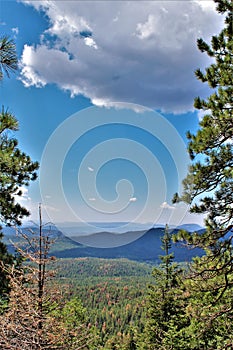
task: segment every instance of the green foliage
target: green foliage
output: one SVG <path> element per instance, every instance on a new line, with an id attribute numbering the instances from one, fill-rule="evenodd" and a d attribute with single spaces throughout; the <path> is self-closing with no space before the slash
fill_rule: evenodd
<path id="1" fill-rule="evenodd" d="M 187 273 L 184 283 L 184 290 L 187 295 L 186 313 L 190 323 L 182 330 L 184 336 L 182 341 L 190 349 L 228 349 L 233 347 L 232 329 L 233 271 L 232 263 L 233 259 L 232 237 L 233 227 L 233 115 L 233 49 L 232 2 L 227 0 L 215 0 L 218 12 L 225 14 L 225 28 L 217 35 L 212 37 L 210 46 L 200 38 L 197 43 L 200 51 L 205 53 L 213 59 L 213 63 L 203 72 L 199 68 L 196 72 L 197 77 L 201 82 L 206 83 L 215 91 L 206 99 L 196 98 L 194 104 L 196 108 L 206 113 L 199 124 L 200 128 L 195 135 L 188 133 L 189 144 L 188 148 L 190 156 L 193 161 L 188 174 L 184 182 L 184 191 L 181 197 L 175 194 L 174 201 L 185 201 L 192 204 L 190 212 L 206 214 L 206 231 L 201 233 L 189 233 L 182 230 L 175 239 L 185 241 L 188 245 L 204 248 L 206 254 L 200 258 L 196 258 L 191 266 L 191 271 Z"/>
<path id="2" fill-rule="evenodd" d="M 145 299 L 147 283 L 151 282 L 151 276 L 148 272 L 152 269 L 145 264 L 131 261 L 124 259 L 112 259 L 78 258 L 76 259 L 60 259 L 54 263 L 54 268 L 57 272 L 54 283 L 59 284 L 59 289 L 63 291 L 65 300 L 75 297 L 79 298 L 86 309 L 88 327 L 95 330 L 96 337 L 98 341 L 98 349 L 116 349 L 125 350 L 136 349 L 136 345 L 138 337 L 142 332 L 145 324 Z"/>
<path id="3" fill-rule="evenodd" d="M 77 276 L 88 277 L 104 277 L 143 276 L 149 275 L 151 271 L 150 267 L 144 263 L 139 263 L 125 259 L 112 259 L 90 258 L 78 258 L 70 259 L 66 258 L 64 259 L 59 259 L 54 263 L 57 273 L 57 277 L 64 278 L 76 278 Z"/>
<path id="4" fill-rule="evenodd" d="M 76 298 L 74 298 L 65 303 L 64 307 L 60 311 L 58 316 L 63 318 L 65 323 L 68 327 L 74 327 L 80 325 L 80 322 L 84 322 L 85 320 L 86 314 L 86 310 L 83 306 L 80 300 Z"/>
<path id="5" fill-rule="evenodd" d="M 86 310 L 83 306 L 81 301 L 76 297 L 66 300 L 65 300 L 64 304 L 56 303 L 52 305 L 52 312 L 49 312 L 48 319 L 51 317 L 56 319 L 58 324 L 57 329 L 59 333 L 59 331 L 63 334 L 63 338 L 60 341 L 60 343 L 57 348 L 60 349 L 91 349 L 96 350 L 97 338 L 90 326 L 87 322 L 87 317 Z"/>
<path id="6" fill-rule="evenodd" d="M 174 262 L 173 264 L 174 255 L 169 253 L 171 246 L 171 233 L 170 235 L 167 225 L 162 240 L 162 248 L 164 251 L 164 256 L 160 256 L 161 262 L 160 266 L 154 268 L 152 274 L 154 278 L 154 283 L 148 286 L 147 315 L 148 317 L 145 329 L 145 333 L 140 341 L 142 349 L 146 349 L 150 350 L 155 349 L 176 349 L 175 345 L 179 331 L 185 327 L 188 322 L 184 309 L 185 305 L 181 290 L 183 271 Z"/>
<path id="7" fill-rule="evenodd" d="M 18 129 L 18 122 L 12 113 L 2 107 L 0 115 L 0 221 L 10 224 L 20 224 L 22 218 L 30 214 L 26 209 L 15 202 L 15 196 L 21 196 L 22 192 L 19 186 L 28 186 L 30 181 L 36 179 L 36 174 L 35 172 L 38 168 L 38 162 L 32 162 L 29 156 L 22 152 L 18 147 L 18 142 L 16 138 L 10 136 L 10 134 Z M 4 71 L 9 78 L 9 73 L 17 70 L 18 61 L 16 53 L 16 49 L 14 41 L 8 37 L 5 36 L 0 39 L 0 80 L 3 80 L 3 73 Z"/>
<path id="8" fill-rule="evenodd" d="M 139 348 L 147 350 L 171 349 L 178 350 L 184 350 L 188 349 L 192 350 L 227 349 L 232 348 L 233 342 L 233 331 L 232 320 L 233 316 L 232 301 L 232 288 L 233 282 L 232 267 L 229 263 L 230 255 L 228 250 L 220 255 L 217 264 L 215 260 L 211 259 L 213 251 L 206 249 L 206 255 L 200 257 L 196 257 L 190 267 L 182 270 L 178 268 L 176 264 L 172 263 L 173 256 L 169 253 L 168 247 L 171 239 L 167 230 L 162 238 L 165 255 L 161 256 L 162 264 L 153 270 L 154 284 L 149 285 L 148 291 L 147 312 L 147 319 L 145 331 L 139 342 Z"/>
<path id="9" fill-rule="evenodd" d="M 29 156 L 19 150 L 17 139 L 10 137 L 10 133 L 18 129 L 18 123 L 15 117 L 8 111 L 3 108 L 0 114 L 0 221 L 9 224 L 20 224 L 22 217 L 29 215 L 29 212 L 19 204 L 15 202 L 15 195 L 21 196 L 23 192 L 19 189 L 22 185 L 27 186 L 30 180 L 35 180 L 36 176 L 35 170 L 39 167 L 37 162 L 32 162 Z M 17 69 L 17 59 L 15 42 L 6 36 L 0 39 L 0 81 L 3 77 L 3 71 L 9 77 L 10 72 L 15 72 Z M 0 232 L 0 260 L 1 266 L 0 285 L 0 296 L 3 297 L 9 291 L 8 284 L 8 279 L 2 267 L 2 265 L 12 265 L 16 258 L 9 254 L 5 245 L 2 241 L 2 235 Z"/>
<path id="10" fill-rule="evenodd" d="M 16 139 L 9 136 L 10 131 L 17 130 L 18 124 L 14 116 L 3 108 L 0 117 L 0 194 L 0 220 L 8 224 L 20 224 L 23 217 L 29 215 L 28 210 L 15 201 L 15 196 L 21 196 L 22 194 L 21 186 L 28 186 L 30 181 L 36 179 L 36 171 L 38 168 L 38 163 L 31 161 L 30 157 L 23 152 L 17 147 L 18 143 Z"/>
<path id="11" fill-rule="evenodd" d="M 217 266 L 209 257 L 213 254 L 208 250 L 205 256 L 195 259 L 191 267 L 191 270 L 184 282 L 185 288 L 188 294 L 186 310 L 190 323 L 184 331 L 189 341 L 189 349 L 217 349 L 221 350 L 231 348 L 233 344 L 233 331 L 232 320 L 233 316 L 232 303 L 232 290 L 231 286 L 233 282 L 233 275 L 229 273 L 232 268 L 228 264 L 229 256 L 229 252 L 224 253 L 219 260 Z M 226 265 L 223 269 L 224 261 Z"/>
<path id="12" fill-rule="evenodd" d="M 188 133 L 189 144 L 188 149 L 191 157 L 194 161 L 189 170 L 189 174 L 184 181 L 184 193 L 180 198 L 176 196 L 175 201 L 182 200 L 190 203 L 199 196 L 202 196 L 199 203 L 195 201 L 191 208 L 191 212 L 208 214 L 206 221 L 206 232 L 203 236 L 190 235 L 189 240 L 191 244 L 196 244 L 203 247 L 214 246 L 220 238 L 230 239 L 226 235 L 232 230 L 233 224 L 233 142 L 233 116 L 232 112 L 233 108 L 233 37 L 232 14 L 232 5 L 231 1 L 224 0 L 216 0 L 217 7 L 218 11 L 225 14 L 225 28 L 217 35 L 212 37 L 211 45 L 209 45 L 201 39 L 197 40 L 199 51 L 206 53 L 215 60 L 203 73 L 199 68 L 196 72 L 197 78 L 204 83 L 207 82 L 214 91 L 206 100 L 196 97 L 194 107 L 207 113 L 200 122 L 200 127 L 195 135 Z"/>
<path id="13" fill-rule="evenodd" d="M 4 71 L 9 78 L 10 72 L 16 71 L 18 66 L 18 62 L 16 53 L 16 49 L 14 41 L 7 36 L 3 36 L 0 40 L 0 79 L 1 81 L 3 77 L 3 73 Z"/>
<path id="14" fill-rule="evenodd" d="M 4 266 L 10 266 L 14 264 L 16 268 L 20 267 L 22 261 L 22 257 L 18 254 L 13 255 L 8 252 L 7 249 L 6 245 L 1 241 L 3 236 L 0 231 L 0 314 L 1 312 L 1 308 L 3 308 L 4 309 L 7 304 L 7 301 L 10 288 L 9 287 L 9 280 L 6 273 L 5 274 Z"/>
<path id="15" fill-rule="evenodd" d="M 3 243 L 1 241 L 3 235 L 0 232 L 0 262 L 5 265 L 8 264 L 13 264 L 14 259 L 13 255 L 9 254 L 7 251 L 6 245 Z M 2 270 L 0 266 L 1 275 L 0 273 L 0 296 L 3 297 L 8 291 L 8 280 Z"/>

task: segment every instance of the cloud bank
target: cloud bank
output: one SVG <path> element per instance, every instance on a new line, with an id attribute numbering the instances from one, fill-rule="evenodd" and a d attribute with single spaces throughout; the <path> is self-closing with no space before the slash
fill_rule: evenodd
<path id="1" fill-rule="evenodd" d="M 196 38 L 201 37 L 208 39 L 219 31 L 223 24 L 223 18 L 214 10 L 214 1 L 198 1 L 69 1 L 21 1 L 26 5 L 32 6 L 38 11 L 42 11 L 48 20 L 48 28 L 40 35 L 39 44 L 31 45 L 25 43 L 21 58 L 21 80 L 26 87 L 34 86 L 42 87 L 48 84 L 55 84 L 60 88 L 70 92 L 71 96 L 84 95 L 95 105 L 112 105 L 112 101 L 118 101 L 139 104 L 162 111 L 176 113 L 185 112 L 192 109 L 193 98 L 198 95 L 207 95 L 207 88 L 197 81 L 194 75 L 194 70 L 199 67 L 205 67 L 208 63 L 207 58 L 196 49 Z"/>

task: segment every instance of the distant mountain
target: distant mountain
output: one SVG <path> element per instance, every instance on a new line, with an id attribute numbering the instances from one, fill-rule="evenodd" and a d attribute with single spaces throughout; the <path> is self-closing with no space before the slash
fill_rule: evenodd
<path id="1" fill-rule="evenodd" d="M 132 260 L 145 261 L 159 261 L 159 255 L 165 254 L 161 248 L 161 238 L 164 233 L 164 228 L 154 228 L 149 230 L 144 234 L 140 236 L 140 232 L 128 232 L 127 235 L 135 235 L 139 236 L 139 238 L 127 244 L 121 246 L 109 248 L 98 248 L 90 247 L 82 245 L 83 248 L 78 251 L 79 256 L 83 256 L 109 258 L 127 258 Z M 173 244 L 171 249 L 174 253 L 176 261 L 191 261 L 192 257 L 203 254 L 200 249 L 190 249 L 180 244 Z M 78 249 L 70 249 L 72 250 L 64 251 L 60 252 L 61 255 L 65 253 L 66 256 L 76 256 Z M 93 240 L 101 240 L 109 234 L 105 232 L 96 234 Z M 117 238 L 112 234 L 110 234 L 110 237 Z M 177 230 L 172 232 L 174 233 L 178 231 Z"/>
<path id="2" fill-rule="evenodd" d="M 56 225 L 58 230 L 60 230 L 66 235 L 70 237 L 72 235 L 78 235 L 78 236 L 94 234 L 95 233 L 103 232 L 120 233 L 118 234 L 125 233 L 131 231 L 140 231 L 147 230 L 153 227 L 153 223 L 147 223 L 123 222 L 96 222 L 78 223 L 74 223 L 59 223 Z"/>
<path id="3" fill-rule="evenodd" d="M 81 222 L 61 222 L 56 224 L 52 224 L 45 227 L 46 228 L 56 229 L 62 231 L 65 235 L 69 237 L 74 236 L 80 236 L 89 235 L 101 232 L 116 233 L 118 234 L 132 232 L 147 231 L 152 228 L 159 228 L 163 227 L 164 229 L 164 224 L 155 224 L 151 222 L 144 223 L 130 222 L 89 222 L 85 223 Z M 169 227 L 172 229 L 184 229 L 190 232 L 197 231 L 204 229 L 199 225 L 191 223 L 189 224 L 185 224 L 178 226 L 174 226 L 170 225 Z M 32 223 L 29 221 L 25 227 L 31 227 Z"/>
<path id="4" fill-rule="evenodd" d="M 99 244 L 100 248 L 87 246 L 87 237 L 75 237 L 76 241 L 63 235 L 60 231 L 53 229 L 47 232 L 55 241 L 51 248 L 51 255 L 61 258 L 93 257 L 102 258 L 126 258 L 138 261 L 159 261 L 159 255 L 165 254 L 161 248 L 161 237 L 164 233 L 164 227 L 160 228 L 153 228 L 145 232 L 143 231 L 128 232 L 124 234 L 115 234 L 107 232 L 101 232 L 88 236 L 88 240 Z M 199 248 L 191 249 L 179 244 L 173 244 L 171 251 L 173 251 L 175 256 L 175 260 L 179 262 L 184 261 L 191 261 L 192 258 L 203 253 Z M 4 241 L 12 251 L 14 249 L 12 243 L 20 240 L 16 237 L 14 229 L 10 228 L 4 228 Z M 102 248 L 101 246 L 106 243 L 106 240 L 112 240 L 112 248 Z M 119 238 L 123 244 L 123 242 L 131 239 L 131 242 L 120 246 L 113 246 L 119 243 Z M 33 227 L 34 231 L 39 230 Z M 172 232 L 177 233 L 177 229 Z M 27 230 L 24 227 L 23 230 Z"/>

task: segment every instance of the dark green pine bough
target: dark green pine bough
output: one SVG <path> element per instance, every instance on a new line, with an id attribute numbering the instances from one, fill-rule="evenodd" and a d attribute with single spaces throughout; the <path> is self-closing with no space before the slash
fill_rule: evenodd
<path id="1" fill-rule="evenodd" d="M 201 257 L 196 257 L 189 268 L 177 274 L 172 263 L 172 257 L 166 248 L 162 267 L 153 270 L 156 284 L 149 288 L 147 322 L 145 329 L 142 348 L 146 350 L 166 350 L 170 349 L 179 350 L 222 350 L 233 349 L 233 251 L 232 247 L 233 231 L 233 89 L 233 28 L 232 3 L 228 0 L 215 0 L 218 12 L 225 14 L 225 26 L 219 35 L 213 36 L 210 46 L 200 38 L 197 43 L 200 51 L 206 53 L 213 59 L 213 63 L 208 67 L 204 73 L 197 69 L 196 76 L 204 83 L 208 83 L 214 92 L 205 100 L 197 96 L 194 105 L 197 109 L 204 111 L 205 115 L 201 121 L 199 129 L 195 135 L 188 133 L 189 144 L 188 148 L 190 156 L 193 161 L 188 174 L 184 181 L 184 190 L 181 196 L 175 195 L 174 202 L 184 201 L 191 204 L 191 213 L 206 214 L 206 229 L 204 233 L 189 233 L 183 230 L 177 235 L 173 236 L 175 241 L 185 241 L 188 245 L 204 248 L 205 254 Z M 169 242 L 166 231 L 163 243 L 164 249 Z"/>
<path id="2" fill-rule="evenodd" d="M 228 0 L 214 0 L 217 5 L 217 11 L 225 16 L 225 25 L 220 34 L 212 37 L 210 46 L 200 38 L 197 42 L 199 50 L 205 53 L 213 59 L 213 63 L 203 72 L 199 69 L 195 72 L 198 79 L 204 83 L 208 83 L 213 92 L 207 99 L 195 98 L 194 106 L 198 109 L 204 111 L 205 115 L 199 124 L 200 128 L 195 135 L 188 133 L 189 144 L 188 149 L 192 162 L 188 174 L 183 183 L 184 190 L 180 197 L 177 193 L 174 197 L 174 202 L 184 201 L 191 204 L 191 212 L 206 215 L 205 225 L 207 230 L 201 234 L 182 231 L 176 236 L 176 240 L 183 240 L 191 245 L 200 247 L 205 250 L 205 255 L 195 259 L 191 267 L 190 274 L 184 282 L 187 298 L 186 314 L 189 319 L 189 325 L 183 332 L 189 340 L 189 349 L 233 349 L 233 248 L 232 244 L 233 238 L 233 117 L 232 113 L 233 107 L 233 27 L 232 2 Z M 182 345 L 177 348 L 182 349 Z"/>
<path id="3" fill-rule="evenodd" d="M 232 273 L 232 247 L 233 225 L 233 115 L 232 113 L 233 105 L 233 22 L 232 11 L 233 7 L 231 1 L 225 0 L 214 0 L 217 5 L 217 11 L 226 15 L 225 20 L 225 26 L 219 35 L 212 37 L 211 45 L 209 45 L 201 39 L 198 40 L 198 47 L 200 51 L 208 54 L 215 62 L 209 66 L 204 73 L 199 69 L 195 72 L 198 79 L 205 83 L 207 82 L 214 91 L 206 100 L 196 97 L 194 107 L 207 113 L 200 122 L 200 127 L 195 136 L 188 132 L 187 136 L 190 141 L 188 149 L 191 158 L 193 162 L 189 169 L 189 173 L 184 181 L 184 193 L 179 197 L 177 193 L 174 198 L 174 202 L 183 201 L 190 203 L 195 202 L 191 207 L 191 212 L 203 214 L 208 214 L 205 221 L 206 231 L 204 234 L 188 234 L 184 232 L 180 232 L 179 239 L 185 239 L 189 243 L 204 248 L 208 248 L 210 256 L 220 260 L 224 255 L 224 265 L 229 267 L 229 273 Z M 199 202 L 194 200 L 200 198 Z"/>
<path id="4" fill-rule="evenodd" d="M 1 223 L 8 224 L 8 225 L 13 224 L 20 225 L 22 217 L 30 215 L 29 214 L 28 210 L 15 201 L 15 196 L 22 196 L 21 186 L 28 186 L 30 181 L 36 179 L 36 171 L 38 168 L 38 163 L 31 161 L 30 157 L 23 152 L 18 147 L 18 142 L 16 138 L 9 136 L 18 129 L 18 123 L 15 117 L 3 107 L 0 113 L 0 229 L 1 231 Z M 0 39 L 0 82 L 3 78 L 3 72 L 9 77 L 10 73 L 17 71 L 17 59 L 15 43 L 6 36 L 5 36 Z M 0 232 L 0 262 L 7 264 L 12 264 L 14 260 L 13 256 L 7 252 L 6 246 L 1 241 L 2 237 L 2 233 Z M 1 270 L 0 281 L 0 295 L 7 290 L 7 281 L 3 272 Z"/>
<path id="5" fill-rule="evenodd" d="M 23 207 L 15 201 L 15 196 L 21 196 L 22 194 L 21 186 L 28 186 L 30 181 L 36 180 L 36 170 L 38 167 L 38 163 L 31 161 L 30 157 L 23 152 L 18 147 L 18 143 L 17 138 L 9 137 L 9 133 L 18 129 L 18 123 L 14 116 L 3 108 L 0 114 L 0 188 L 1 193 L 0 198 L 0 220 L 7 224 L 20 224 L 23 217 L 30 215 L 27 209 Z"/>
<path id="6" fill-rule="evenodd" d="M 171 248 L 172 236 L 167 226 L 166 226 L 163 237 L 161 239 L 164 255 L 160 255 L 161 262 L 159 266 L 154 268 L 152 274 L 154 278 L 154 283 L 148 286 L 147 309 L 147 318 L 144 333 L 138 348 L 148 350 L 181 349 L 180 344 L 180 338 L 179 331 L 189 323 L 185 317 L 185 305 L 182 299 L 182 292 L 180 288 L 182 284 L 183 273 L 184 273 L 183 269 L 173 262 L 174 258 L 174 254 L 170 252 Z"/>
<path id="7" fill-rule="evenodd" d="M 22 195 L 21 186 L 28 186 L 30 181 L 36 179 L 36 174 L 35 172 L 38 168 L 38 162 L 32 162 L 29 156 L 24 153 L 17 147 L 18 143 L 17 139 L 9 137 L 10 133 L 16 131 L 18 128 L 18 123 L 15 117 L 3 107 L 0 113 L 0 194 L 0 221 L 9 224 L 20 224 L 23 217 L 29 215 L 29 212 L 19 204 L 15 202 L 15 195 L 20 196 Z M 14 41 L 5 36 L 0 39 L 0 82 L 3 78 L 4 71 L 9 78 L 11 72 L 16 72 L 18 59 L 17 61 L 16 49 Z"/>

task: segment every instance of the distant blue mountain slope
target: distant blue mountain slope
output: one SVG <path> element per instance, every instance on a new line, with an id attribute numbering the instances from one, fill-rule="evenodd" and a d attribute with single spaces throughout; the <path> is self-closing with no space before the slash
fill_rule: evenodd
<path id="1" fill-rule="evenodd" d="M 159 261 L 159 255 L 165 254 L 161 248 L 161 237 L 164 233 L 164 228 L 153 228 L 149 230 L 143 235 L 130 243 L 121 246 L 109 248 L 102 248 L 90 247 L 79 243 L 65 236 L 59 231 L 53 228 L 51 231 L 47 231 L 51 237 L 56 240 L 52 246 L 51 254 L 59 258 L 93 257 L 104 258 L 126 258 L 138 261 Z M 174 252 L 175 257 L 175 261 L 180 262 L 184 261 L 188 262 L 195 256 L 203 254 L 202 250 L 195 248 L 196 249 L 191 249 L 181 244 L 173 244 L 171 251 Z M 13 228 L 4 228 L 4 232 L 5 236 L 4 241 L 13 252 L 13 248 L 11 241 L 15 242 L 18 241 Z M 117 234 L 105 232 L 101 232 L 92 235 L 92 240 L 95 241 L 102 240 L 106 237 L 114 239 Z M 140 232 L 128 232 L 127 235 L 133 235 L 140 236 Z M 177 233 L 177 229 L 172 232 Z M 35 231 L 39 230 L 34 228 Z"/>

